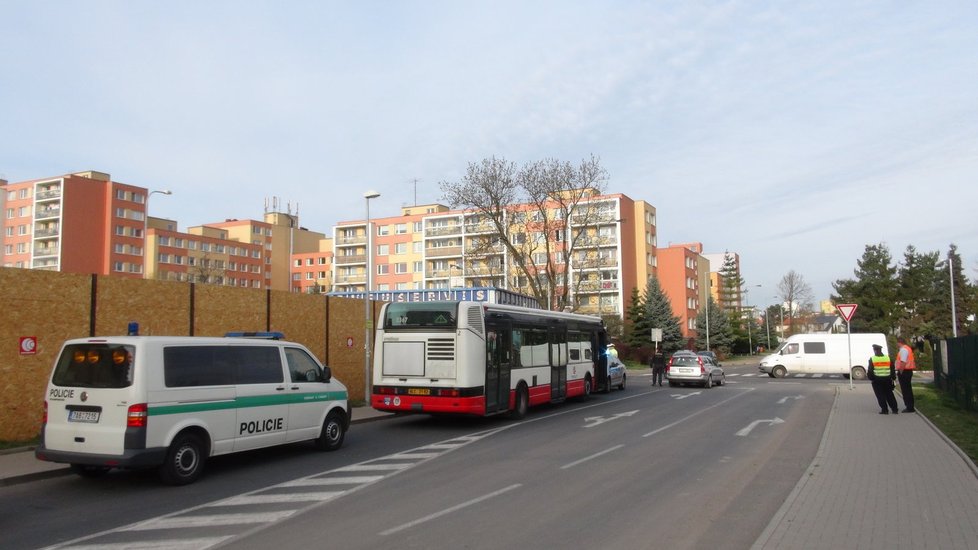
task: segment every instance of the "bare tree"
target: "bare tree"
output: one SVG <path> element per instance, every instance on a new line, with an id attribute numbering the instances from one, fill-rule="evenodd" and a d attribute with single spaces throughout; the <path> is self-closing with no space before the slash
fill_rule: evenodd
<path id="1" fill-rule="evenodd" d="M 810 285 L 805 281 L 803 276 L 791 269 L 787 274 L 784 275 L 778 285 L 780 296 L 788 311 L 788 323 L 789 327 L 793 327 L 796 313 L 800 313 L 808 310 L 812 307 L 813 295 Z"/>
<path id="2" fill-rule="evenodd" d="M 444 199 L 454 207 L 459 207 L 482 215 L 491 223 L 510 261 L 511 274 L 515 276 L 512 287 L 526 290 L 544 304 L 556 309 L 571 306 L 569 278 L 576 243 L 587 234 L 583 231 L 570 231 L 571 226 L 584 226 L 597 221 L 598 210 L 591 199 L 602 194 L 608 175 L 597 158 L 593 156 L 576 166 L 553 158 L 529 163 L 518 169 L 514 163 L 493 157 L 477 163 L 470 163 L 465 176 L 460 182 L 440 182 Z"/>

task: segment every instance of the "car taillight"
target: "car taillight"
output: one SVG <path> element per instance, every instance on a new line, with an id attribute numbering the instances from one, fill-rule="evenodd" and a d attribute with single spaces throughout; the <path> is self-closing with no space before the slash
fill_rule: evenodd
<path id="1" fill-rule="evenodd" d="M 142 404 L 136 404 L 129 406 L 127 414 L 127 427 L 146 427 L 148 418 L 148 405 L 144 403 Z"/>
<path id="2" fill-rule="evenodd" d="M 48 419 L 48 402 L 45 400 L 43 403 L 42 424 L 46 424 Z"/>

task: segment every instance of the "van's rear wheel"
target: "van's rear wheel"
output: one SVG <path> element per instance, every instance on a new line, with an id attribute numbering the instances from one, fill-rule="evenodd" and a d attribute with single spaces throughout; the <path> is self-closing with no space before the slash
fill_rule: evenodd
<path id="1" fill-rule="evenodd" d="M 867 378 L 867 374 L 865 369 L 860 366 L 856 366 L 851 369 L 851 375 L 852 379 L 859 380 L 863 380 Z"/>
<path id="2" fill-rule="evenodd" d="M 206 457 L 206 447 L 199 436 L 189 433 L 185 433 L 177 436 L 169 448 L 164 462 L 160 467 L 159 473 L 163 482 L 170 485 L 185 485 L 196 481 L 202 473 Z"/>
<path id="3" fill-rule="evenodd" d="M 787 375 L 786 367 L 779 365 L 774 367 L 771 373 L 775 378 L 783 378 Z"/>
<path id="4" fill-rule="evenodd" d="M 320 436 L 314 441 L 317 449 L 325 451 L 333 451 L 338 449 L 342 446 L 345 435 L 344 424 L 340 414 L 334 411 L 327 416 L 324 422 Z"/>
<path id="5" fill-rule="evenodd" d="M 70 470 L 75 474 L 87 478 L 98 478 L 103 476 L 108 473 L 111 468 L 109 467 L 92 465 L 78 464 L 70 464 Z"/>

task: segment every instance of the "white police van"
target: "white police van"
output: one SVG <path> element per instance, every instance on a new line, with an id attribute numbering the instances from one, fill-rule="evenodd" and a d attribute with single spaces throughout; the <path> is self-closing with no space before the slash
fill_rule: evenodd
<path id="1" fill-rule="evenodd" d="M 162 481 L 176 486 L 191 483 L 201 475 L 207 457 L 311 439 L 322 451 L 339 449 L 351 421 L 347 389 L 302 345 L 280 340 L 264 339 L 147 336 L 112 337 L 75 339 L 65 342 L 53 370 L 45 398 L 45 415 L 41 441 L 35 452 L 37 459 L 70 464 L 74 472 L 87 477 L 99 476 L 113 468 L 158 467 Z"/>

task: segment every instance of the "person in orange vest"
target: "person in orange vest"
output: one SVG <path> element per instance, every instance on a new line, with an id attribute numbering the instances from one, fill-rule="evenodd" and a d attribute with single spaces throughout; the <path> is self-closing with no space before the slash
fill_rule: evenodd
<path id="1" fill-rule="evenodd" d="M 898 405 L 894 393 L 894 380 L 896 376 L 893 363 L 888 356 L 882 354 L 882 345 L 873 344 L 874 355 L 869 360 L 867 372 L 867 376 L 871 381 L 873 390 L 881 410 L 879 414 L 889 414 L 888 406 L 894 414 L 898 414 Z"/>
<path id="2" fill-rule="evenodd" d="M 895 363 L 895 368 L 899 382 L 905 407 L 902 412 L 907 413 L 911 413 L 915 412 L 915 403 L 911 381 L 916 367 L 914 354 L 912 349 L 903 337 L 898 337 L 897 341 L 899 349 Z"/>

